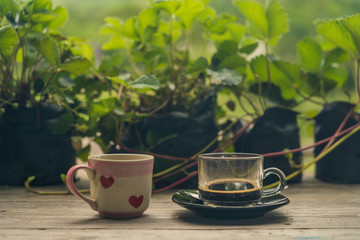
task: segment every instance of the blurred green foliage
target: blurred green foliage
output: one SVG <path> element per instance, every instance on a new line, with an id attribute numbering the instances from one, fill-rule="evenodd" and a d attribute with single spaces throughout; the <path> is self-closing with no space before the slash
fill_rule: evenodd
<path id="1" fill-rule="evenodd" d="M 96 0 L 77 1 L 71 0 L 54 0 L 54 4 L 60 4 L 66 6 L 69 12 L 70 18 L 61 31 L 66 35 L 75 35 L 81 37 L 92 39 L 92 43 L 96 48 L 100 48 L 101 44 L 107 40 L 106 36 L 99 34 L 99 29 L 104 23 L 106 17 L 113 16 L 124 19 L 137 14 L 143 9 L 150 5 L 148 0 L 135 0 L 131 1 L 125 0 L 104 0 L 100 1 Z M 305 36 L 314 35 L 316 33 L 313 21 L 320 18 L 331 18 L 354 14 L 360 9 L 360 1 L 355 0 L 280 0 L 280 3 L 284 6 L 285 10 L 289 15 L 290 21 L 290 30 L 281 40 L 276 48 L 276 52 L 283 57 L 289 60 L 296 60 L 296 43 Z M 242 18 L 241 14 L 234 7 L 231 0 L 210 0 L 209 5 L 215 8 L 218 13 L 225 12 L 230 13 Z"/>

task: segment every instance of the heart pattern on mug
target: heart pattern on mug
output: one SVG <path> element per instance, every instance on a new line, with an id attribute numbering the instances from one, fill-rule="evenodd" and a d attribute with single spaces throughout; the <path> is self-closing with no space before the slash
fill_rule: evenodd
<path id="1" fill-rule="evenodd" d="M 114 184 L 114 179 L 115 178 L 111 177 L 106 178 L 105 176 L 101 176 L 100 179 L 101 185 L 106 189 L 110 187 Z"/>
<path id="2" fill-rule="evenodd" d="M 137 197 L 133 195 L 134 196 L 129 197 L 129 202 L 132 206 L 136 208 L 140 207 L 143 201 L 143 197 L 144 199 L 143 195 L 141 195 L 138 197 Z"/>

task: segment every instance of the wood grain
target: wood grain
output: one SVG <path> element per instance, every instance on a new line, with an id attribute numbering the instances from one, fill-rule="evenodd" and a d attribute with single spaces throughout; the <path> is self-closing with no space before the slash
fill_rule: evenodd
<path id="1" fill-rule="evenodd" d="M 307 176 L 302 183 L 290 185 L 284 193 L 290 200 L 290 204 L 271 212 L 260 218 L 240 220 L 221 220 L 202 218 L 177 205 L 171 201 L 171 197 L 175 190 L 153 195 L 150 207 L 142 217 L 125 220 L 114 220 L 101 217 L 86 204 L 72 195 L 51 196 L 44 196 L 25 192 L 24 188 L 14 188 L 0 191 L 0 239 L 158 239 L 218 239 L 341 239 L 360 239 L 360 185 L 331 184 L 318 181 L 311 176 Z M 51 188 L 61 190 L 63 186 L 56 186 Z"/>

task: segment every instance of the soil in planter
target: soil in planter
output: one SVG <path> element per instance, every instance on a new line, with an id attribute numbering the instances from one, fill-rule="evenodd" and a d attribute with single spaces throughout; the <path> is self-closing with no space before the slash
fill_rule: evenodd
<path id="1" fill-rule="evenodd" d="M 53 135 L 46 127 L 46 121 L 60 116 L 63 112 L 57 107 L 40 107 L 36 109 L 31 109 L 24 107 L 19 107 L 18 109 L 8 108 L 0 121 L 0 185 L 23 185 L 25 180 L 30 176 L 35 176 L 36 178 L 31 185 L 49 185 L 62 183 L 60 176 L 62 173 L 66 174 L 69 168 L 75 164 L 76 154 L 72 146 L 71 137 L 69 133 L 60 135 Z"/>
<path id="2" fill-rule="evenodd" d="M 254 125 L 254 127 L 250 129 L 234 144 L 235 151 L 239 152 L 256 153 L 260 154 L 284 151 L 285 150 L 300 148 L 300 141 L 299 130 L 296 118 L 297 113 L 287 109 L 275 107 L 266 110 L 263 116 L 258 119 Z M 290 162 L 296 165 L 302 165 L 303 161 L 301 152 L 291 154 L 291 160 L 284 156 L 265 157 L 264 162 L 264 169 L 271 167 L 276 167 L 283 171 L 286 177 L 298 169 L 290 164 Z M 277 176 L 268 176 L 264 182 L 264 185 L 278 180 Z M 288 181 L 291 182 L 301 182 L 302 176 L 301 174 Z M 239 123 L 235 130 L 240 129 L 242 125 Z"/>
<path id="3" fill-rule="evenodd" d="M 132 128 L 131 134 L 127 135 L 123 141 L 126 146 L 139 149 L 141 145 L 137 137 L 141 135 L 141 142 L 143 143 L 142 150 L 146 150 L 155 153 L 169 156 L 182 157 L 186 158 L 192 156 L 200 151 L 216 138 L 218 133 L 218 129 L 215 117 L 215 112 L 216 96 L 212 95 L 206 97 L 194 105 L 192 109 L 189 113 L 183 112 L 173 112 L 158 114 L 146 119 Z M 154 173 L 158 173 L 175 165 L 181 163 L 180 161 L 171 160 L 156 158 L 154 166 Z M 168 185 L 186 176 L 185 172 L 180 172 L 172 177 L 154 184 L 157 189 Z M 154 148 L 148 149 L 149 146 L 146 143 L 149 138 L 149 134 L 156 135 L 159 143 Z M 197 178 L 195 177 L 178 187 L 188 187 L 197 188 Z M 197 170 L 197 165 L 187 170 L 188 173 Z M 207 152 L 210 152 L 216 148 L 218 144 L 214 144 Z"/>
<path id="4" fill-rule="evenodd" d="M 327 182 L 344 183 L 360 183 L 360 176 L 359 172 L 360 166 L 360 149 L 359 145 L 360 141 L 360 133 L 357 132 L 341 144 L 328 154 L 316 164 L 316 178 Z M 351 103 L 337 101 L 326 105 L 323 109 L 315 118 L 315 142 L 331 136 L 334 134 L 349 111 L 353 106 Z M 345 126 L 344 129 L 352 126 L 358 122 L 354 117 L 350 117 Z M 315 148 L 314 153 L 316 157 L 320 153 L 326 145 L 326 143 Z"/>

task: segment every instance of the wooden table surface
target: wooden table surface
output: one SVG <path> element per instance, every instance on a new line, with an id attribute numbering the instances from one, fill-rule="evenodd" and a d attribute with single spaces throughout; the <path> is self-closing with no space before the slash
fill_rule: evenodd
<path id="1" fill-rule="evenodd" d="M 360 240 L 360 185 L 331 184 L 318 181 L 312 176 L 306 176 L 301 184 L 292 184 L 283 194 L 290 199 L 290 203 L 259 218 L 239 220 L 219 220 L 200 217 L 172 202 L 171 197 L 175 190 L 154 194 L 149 208 L 142 217 L 125 220 L 114 220 L 101 217 L 84 202 L 72 195 L 39 195 L 25 192 L 24 188 L 19 187 L 0 190 L 0 239 L 132 239 L 167 239 L 171 240 L 182 239 L 203 239 L 207 240 L 240 239 L 347 239 Z M 62 189 L 61 185 L 50 189 Z"/>

